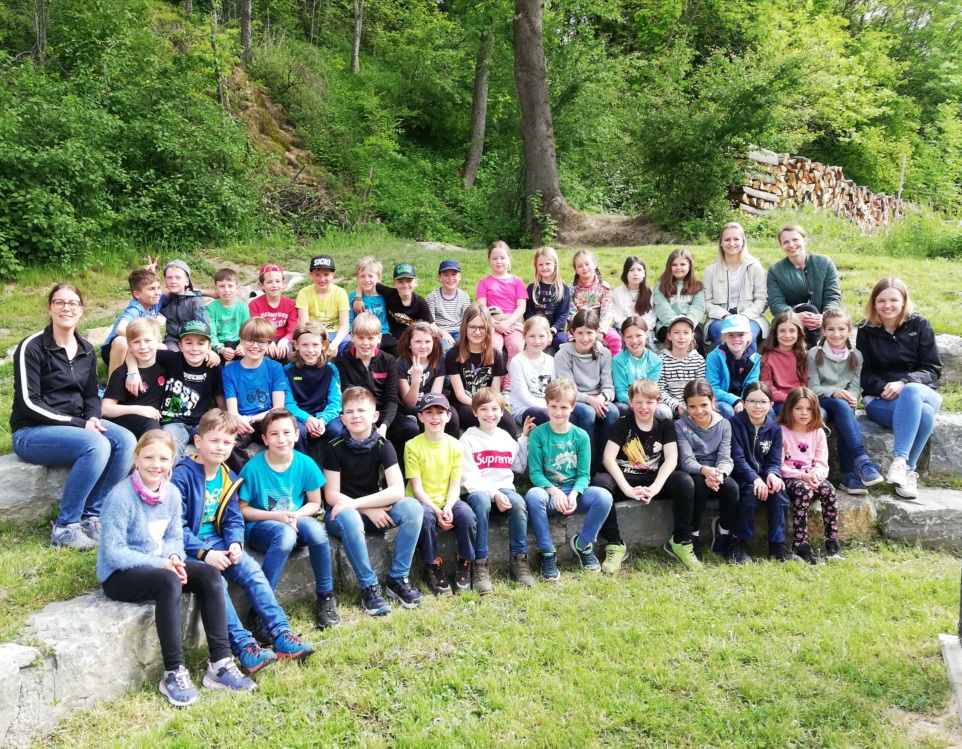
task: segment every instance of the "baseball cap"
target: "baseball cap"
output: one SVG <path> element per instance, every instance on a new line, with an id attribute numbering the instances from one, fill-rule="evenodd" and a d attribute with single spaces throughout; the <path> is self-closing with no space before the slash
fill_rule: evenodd
<path id="1" fill-rule="evenodd" d="M 273 263 L 268 263 L 261 267 L 259 272 L 259 276 L 263 275 L 270 272 L 275 272 L 279 273 L 283 276 L 284 271 L 280 265 Z"/>
<path id="2" fill-rule="evenodd" d="M 393 277 L 395 280 L 407 278 L 416 279 L 417 275 L 414 266 L 409 263 L 402 263 L 395 266 L 393 273 Z"/>
<path id="3" fill-rule="evenodd" d="M 335 263 L 333 258 L 328 255 L 318 255 L 311 258 L 309 269 L 310 271 L 319 270 L 326 270 L 335 271 Z"/>
<path id="4" fill-rule="evenodd" d="M 450 271 L 452 270 L 456 271 L 461 272 L 461 268 L 459 263 L 455 260 L 451 259 L 446 259 L 448 260 L 443 260 L 440 264 L 438 272 L 440 274 L 446 271 Z"/>
<path id="5" fill-rule="evenodd" d="M 437 393 L 426 393 L 423 397 L 422 401 L 417 412 L 422 413 L 427 409 L 433 407 L 440 407 L 449 412 L 451 411 L 450 405 L 447 398 L 443 394 Z"/>
<path id="6" fill-rule="evenodd" d="M 165 275 L 167 270 L 171 268 L 177 268 L 185 272 L 188 278 L 187 288 L 192 290 L 193 288 L 191 278 L 191 272 L 189 267 L 185 261 L 181 260 L 171 260 L 164 265 L 163 271 L 163 275 Z"/>
<path id="7" fill-rule="evenodd" d="M 179 335 L 179 340 L 188 335 L 199 335 L 211 340 L 211 332 L 208 324 L 200 320 L 191 320 L 184 324 Z"/>
<path id="8" fill-rule="evenodd" d="M 748 317 L 738 314 L 727 316 L 722 322 L 721 334 L 732 333 L 746 333 L 750 335 L 752 333 Z"/>
<path id="9" fill-rule="evenodd" d="M 690 317 L 686 315 L 677 315 L 670 320 L 667 327 L 670 330 L 676 323 L 681 322 L 687 323 L 693 330 L 696 328 L 696 324 L 694 320 Z"/>

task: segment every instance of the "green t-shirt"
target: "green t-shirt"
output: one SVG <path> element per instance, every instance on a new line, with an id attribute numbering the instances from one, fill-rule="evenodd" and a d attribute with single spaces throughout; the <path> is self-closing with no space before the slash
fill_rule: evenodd
<path id="1" fill-rule="evenodd" d="M 532 484 L 537 487 L 546 489 L 550 487 L 573 489 L 582 494 L 587 487 L 590 477 L 591 445 L 587 433 L 579 427 L 571 425 L 566 434 L 559 434 L 552 429 L 550 423 L 545 423 L 536 427 L 529 436 L 529 474 Z"/>
<path id="2" fill-rule="evenodd" d="M 216 529 L 214 523 L 214 519 L 224 491 L 224 487 L 222 471 L 218 470 L 214 479 L 206 481 L 205 488 L 205 499 L 201 525 L 199 533 L 200 538 L 216 534 Z"/>
<path id="3" fill-rule="evenodd" d="M 239 340 L 241 326 L 251 317 L 246 302 L 236 299 L 231 307 L 224 307 L 219 300 L 215 300 L 206 306 L 211 328 L 211 346 L 216 350 L 226 342 L 233 342 Z"/>

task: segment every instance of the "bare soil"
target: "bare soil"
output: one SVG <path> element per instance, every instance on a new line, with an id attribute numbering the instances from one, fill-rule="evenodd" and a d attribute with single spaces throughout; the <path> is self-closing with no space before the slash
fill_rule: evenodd
<path id="1" fill-rule="evenodd" d="M 927 739 L 933 739 L 940 742 L 944 742 L 945 749 L 962 749 L 962 728 L 954 699 L 950 697 L 940 714 L 933 716 L 928 716 L 906 711 L 898 710 L 893 711 L 893 718 L 896 723 L 905 727 L 908 739 L 914 745 L 918 745 Z"/>
<path id="2" fill-rule="evenodd" d="M 657 244 L 672 244 L 678 241 L 677 236 L 656 226 L 648 216 L 628 216 L 605 214 L 579 214 L 572 219 L 560 236 L 559 246 L 566 248 L 613 247 L 627 247 Z"/>

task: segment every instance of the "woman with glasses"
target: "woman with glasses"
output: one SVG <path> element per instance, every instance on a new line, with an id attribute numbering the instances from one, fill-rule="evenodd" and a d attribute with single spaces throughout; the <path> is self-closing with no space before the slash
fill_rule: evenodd
<path id="1" fill-rule="evenodd" d="M 97 357 L 93 346 L 76 331 L 84 310 L 82 295 L 74 285 L 63 283 L 54 287 L 48 296 L 49 326 L 21 341 L 14 355 L 14 401 L 10 420 L 14 451 L 23 461 L 44 466 L 72 466 L 64 487 L 59 513 L 52 525 L 51 541 L 54 545 L 83 549 L 96 548 L 100 537 L 100 509 L 105 496 L 130 472 L 136 440 L 128 430 L 101 418 L 102 413 L 97 380 Z"/>

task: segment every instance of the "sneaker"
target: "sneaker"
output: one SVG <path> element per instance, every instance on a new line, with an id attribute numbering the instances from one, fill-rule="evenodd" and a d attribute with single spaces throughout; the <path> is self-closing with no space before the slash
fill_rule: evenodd
<path id="1" fill-rule="evenodd" d="M 734 536 L 731 536 L 728 546 L 728 557 L 729 561 L 735 564 L 750 564 L 755 562 L 748 552 L 746 544 L 744 540 Z"/>
<path id="2" fill-rule="evenodd" d="M 186 707 L 195 703 L 198 698 L 198 693 L 191 680 L 189 673 L 184 665 L 180 665 L 176 671 L 165 671 L 163 678 L 159 681 L 159 691 L 166 696 L 169 702 L 176 707 Z"/>
<path id="3" fill-rule="evenodd" d="M 729 549 L 731 538 L 731 534 L 721 534 L 722 527 L 720 522 L 720 518 L 717 517 L 712 519 L 711 524 L 712 538 L 711 551 L 718 556 L 724 558 L 728 556 Z"/>
<path id="4" fill-rule="evenodd" d="M 410 585 L 408 578 L 389 578 L 386 587 L 387 595 L 397 600 L 403 608 L 410 609 L 416 609 L 423 605 L 425 598 L 421 593 Z"/>
<path id="5" fill-rule="evenodd" d="M 321 630 L 338 625 L 342 622 L 337 609 L 337 599 L 333 593 L 317 594 L 314 610 L 316 625 Z"/>
<path id="6" fill-rule="evenodd" d="M 509 562 L 511 576 L 520 583 L 528 587 L 532 587 L 535 583 L 526 554 L 516 554 L 511 556 L 510 563 Z"/>
<path id="7" fill-rule="evenodd" d="M 314 646 L 304 641 L 290 630 L 287 630 L 280 633 L 275 640 L 275 650 L 277 658 L 282 659 L 298 659 L 305 658 L 311 655 L 315 652 Z"/>
<path id="8" fill-rule="evenodd" d="M 624 562 L 629 556 L 628 550 L 626 544 L 621 544 L 607 543 L 605 550 L 605 560 L 601 566 L 602 573 L 611 574 L 615 574 L 620 571 Z"/>
<path id="9" fill-rule="evenodd" d="M 391 607 L 382 594 L 381 586 L 376 583 L 361 590 L 361 595 L 362 605 L 366 614 L 373 616 L 383 616 L 391 613 Z"/>
<path id="10" fill-rule="evenodd" d="M 903 485 L 906 481 L 906 476 L 908 469 L 905 462 L 894 462 L 890 465 L 884 479 L 890 484 L 897 486 Z"/>
<path id="11" fill-rule="evenodd" d="M 896 485 L 895 490 L 898 495 L 905 499 L 916 499 L 918 495 L 917 480 L 918 482 L 918 473 L 914 471 L 906 471 L 905 482 L 900 485 Z"/>
<path id="12" fill-rule="evenodd" d="M 223 689 L 235 691 L 251 691 L 257 688 L 256 682 L 242 674 L 232 658 L 226 658 L 216 664 L 209 662 L 202 682 L 203 686 L 210 689 Z"/>
<path id="13" fill-rule="evenodd" d="M 59 526 L 54 523 L 51 523 L 52 530 L 51 535 L 52 544 L 57 547 L 67 547 L 82 550 L 87 550 L 94 549 L 98 546 L 97 542 L 90 538 L 84 531 L 80 523 L 71 523 L 65 526 Z"/>
<path id="14" fill-rule="evenodd" d="M 252 635 L 258 644 L 264 647 L 269 648 L 274 644 L 270 634 L 261 622 L 252 606 L 248 612 L 244 626 Z"/>
<path id="15" fill-rule="evenodd" d="M 492 593 L 494 589 L 490 579 L 489 561 L 486 559 L 475 559 L 471 571 L 471 587 L 481 595 L 486 595 Z"/>
<path id="16" fill-rule="evenodd" d="M 863 459 L 856 467 L 856 472 L 861 482 L 864 486 L 869 487 L 881 483 L 885 480 L 881 473 L 880 467 L 869 459 Z"/>
<path id="17" fill-rule="evenodd" d="M 425 579 L 431 592 L 437 596 L 447 596 L 452 595 L 452 589 L 445 576 L 442 567 L 442 560 L 438 556 L 436 560 L 433 564 L 425 564 Z"/>
<path id="18" fill-rule="evenodd" d="M 792 550 L 786 542 L 769 542 L 769 554 L 772 559 L 779 562 L 802 561 Z"/>
<path id="19" fill-rule="evenodd" d="M 850 495 L 868 495 L 868 490 L 860 479 L 858 473 L 841 473 L 840 488 Z"/>
<path id="20" fill-rule="evenodd" d="M 841 551 L 839 541 L 836 539 L 825 539 L 825 550 L 826 558 L 830 560 L 842 560 L 845 558 Z"/>
<path id="21" fill-rule="evenodd" d="M 557 552 L 541 552 L 541 569 L 542 579 L 546 581 L 555 582 L 560 580 L 561 576 L 557 566 Z"/>
<path id="22" fill-rule="evenodd" d="M 458 595 L 471 590 L 471 583 L 473 575 L 472 571 L 473 565 L 472 560 L 466 560 L 459 557 L 456 557 L 456 564 L 454 574 L 453 592 Z"/>
<path id="23" fill-rule="evenodd" d="M 96 543 L 99 543 L 101 535 L 101 519 L 98 517 L 90 517 L 81 521 L 80 525 L 85 535 Z"/>
<path id="24" fill-rule="evenodd" d="M 672 557 L 681 563 L 690 570 L 696 570 L 701 568 L 702 564 L 694 554 L 693 547 L 691 542 L 681 544 L 675 543 L 673 535 L 663 546 L 664 550 Z"/>
<path id="25" fill-rule="evenodd" d="M 277 661 L 277 655 L 270 649 L 262 648 L 257 642 L 250 642 L 237 654 L 237 658 L 240 662 L 242 668 L 250 674 L 256 673 L 261 670 L 271 665 Z"/>
<path id="26" fill-rule="evenodd" d="M 693 553 L 698 560 L 701 561 L 703 557 L 701 540 L 700 535 L 696 535 L 692 534 L 691 537 L 692 549 Z"/>
<path id="27" fill-rule="evenodd" d="M 803 561 L 814 566 L 818 564 L 818 558 L 808 542 L 803 544 L 796 544 L 793 549 L 794 554 Z"/>
<path id="28" fill-rule="evenodd" d="M 593 572 L 601 572 L 601 565 L 594 553 L 593 544 L 587 544 L 584 548 L 580 548 L 580 534 L 576 534 L 570 541 L 570 546 L 577 557 L 583 569 Z"/>

